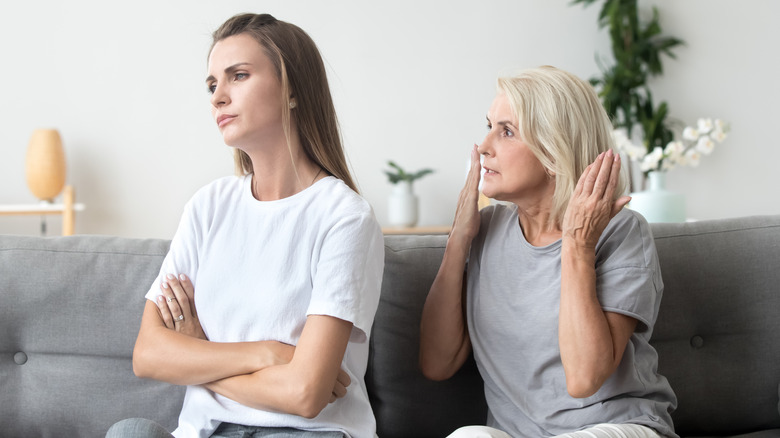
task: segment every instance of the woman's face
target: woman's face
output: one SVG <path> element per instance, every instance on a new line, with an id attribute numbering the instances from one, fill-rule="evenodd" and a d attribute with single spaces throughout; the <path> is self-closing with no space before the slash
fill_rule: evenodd
<path id="1" fill-rule="evenodd" d="M 283 137 L 281 85 L 272 63 L 259 43 L 247 34 L 239 34 L 221 40 L 215 44 L 209 57 L 207 86 L 211 94 L 212 114 L 227 145 L 246 150 Z"/>
<path id="2" fill-rule="evenodd" d="M 512 112 L 509 100 L 505 94 L 499 93 L 494 100 L 487 115 L 489 131 L 482 143 L 478 148 L 478 152 L 483 155 L 483 171 L 482 192 L 488 197 L 517 204 L 539 203 L 546 198 L 550 199 L 554 190 L 554 179 L 549 176 L 540 162 L 518 135 L 518 122 Z"/>

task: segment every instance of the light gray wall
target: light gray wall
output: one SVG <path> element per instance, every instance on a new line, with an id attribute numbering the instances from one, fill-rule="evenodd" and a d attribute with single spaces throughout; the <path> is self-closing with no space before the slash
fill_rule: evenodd
<path id="1" fill-rule="evenodd" d="M 464 178 L 468 149 L 483 137 L 486 111 L 492 99 L 497 74 L 549 63 L 586 78 L 598 73 L 596 53 L 609 56 L 609 40 L 595 25 L 600 4 L 584 9 L 565 0 L 444 1 L 212 1 L 199 0 L 114 2 L 45 0 L 7 4 L 0 16 L 0 81 L 4 103 L 0 108 L 0 204 L 36 202 L 25 183 L 24 164 L 26 146 L 33 128 L 56 127 L 63 135 L 68 163 L 68 180 L 88 209 L 77 216 L 77 233 L 170 238 L 175 231 L 184 202 L 202 185 L 233 170 L 231 155 L 211 119 L 204 82 L 209 35 L 223 20 L 238 12 L 269 12 L 306 30 L 318 44 L 326 60 L 349 159 L 363 194 L 372 204 L 381 223 L 386 223 L 386 200 L 391 188 L 382 172 L 389 158 L 413 170 L 428 166 L 437 170 L 414 186 L 422 200 L 421 225 L 450 224 L 457 195 Z M 780 213 L 777 177 L 780 149 L 775 143 L 780 95 L 776 77 L 780 68 L 775 45 L 780 39 L 780 29 L 769 21 L 780 14 L 780 2 L 769 0 L 640 0 L 641 8 L 659 7 L 664 32 L 687 41 L 675 60 L 666 60 L 666 75 L 652 83 L 656 99 L 667 99 L 674 117 L 691 122 L 702 116 L 722 117 L 732 124 L 732 135 L 696 168 L 678 168 L 670 174 L 668 186 L 687 196 L 689 216 L 699 219 Z M 36 234 L 38 229 L 37 217 L 0 217 L 0 233 Z M 49 219 L 50 227 L 59 228 L 59 219 Z"/>

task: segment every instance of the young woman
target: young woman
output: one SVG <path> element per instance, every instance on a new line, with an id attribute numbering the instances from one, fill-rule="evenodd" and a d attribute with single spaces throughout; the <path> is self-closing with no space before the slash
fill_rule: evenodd
<path id="1" fill-rule="evenodd" d="M 300 28 L 267 15 L 242 14 L 229 19 L 214 34 L 208 62 L 206 85 L 211 95 L 212 114 L 226 144 L 234 148 L 239 176 L 221 178 L 198 191 L 187 205 L 159 275 L 149 291 L 132 361 L 137 376 L 188 386 L 175 437 L 237 436 L 241 433 L 269 436 L 375 437 L 375 423 L 363 380 L 368 359 L 368 339 L 379 297 L 384 255 L 382 234 L 369 205 L 357 193 L 346 164 L 323 63 L 314 42 Z M 109 436 L 171 436 L 151 421 L 134 419 L 120 422 L 109 431 Z"/>
<path id="2" fill-rule="evenodd" d="M 619 155 L 612 153 L 611 125 L 591 86 L 570 74 L 548 66 L 498 80 L 498 93 L 487 114 L 488 132 L 482 144 L 474 148 L 470 173 L 460 198 L 442 263 L 425 304 L 421 326 L 420 364 L 425 375 L 436 380 L 450 378 L 473 352 L 484 381 L 489 410 L 488 427 L 469 427 L 456 431 L 452 437 L 675 437 L 670 414 L 677 401 L 666 379 L 657 374 L 657 356 L 649 341 L 660 303 L 663 288 L 655 247 L 648 225 L 640 215 L 623 208 L 630 199 L 623 194 Z M 478 188 L 481 167 L 485 171 L 482 190 L 486 196 L 506 202 L 477 211 Z"/>

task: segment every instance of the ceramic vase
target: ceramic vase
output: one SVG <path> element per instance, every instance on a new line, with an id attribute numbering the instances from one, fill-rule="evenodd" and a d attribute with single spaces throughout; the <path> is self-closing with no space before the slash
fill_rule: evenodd
<path id="1" fill-rule="evenodd" d="M 665 180 L 666 174 L 661 171 L 653 171 L 648 173 L 647 186 L 646 190 L 639 192 L 631 193 L 632 199 L 629 204 L 628 207 L 642 214 L 648 222 L 683 222 L 686 220 L 685 203 L 684 195 L 666 190 L 665 185 Z"/>
<path id="2" fill-rule="evenodd" d="M 66 169 L 64 152 L 60 135 L 56 129 L 38 129 L 33 132 L 28 146 L 26 158 L 26 176 L 29 189 L 39 200 L 52 201 L 62 190 L 65 184 Z"/>
<path id="3" fill-rule="evenodd" d="M 416 225 L 418 218 L 418 199 L 412 190 L 412 184 L 407 181 L 400 181 L 393 186 L 392 192 L 388 200 L 388 221 L 391 226 L 398 227 L 412 227 Z"/>

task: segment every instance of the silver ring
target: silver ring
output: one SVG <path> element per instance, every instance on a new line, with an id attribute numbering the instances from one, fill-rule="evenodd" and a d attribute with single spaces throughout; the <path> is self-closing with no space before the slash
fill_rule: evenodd
<path id="1" fill-rule="evenodd" d="M 184 315 L 182 314 L 180 315 L 176 318 L 175 317 L 175 321 L 183 321 L 184 319 Z"/>
<path id="2" fill-rule="evenodd" d="M 170 298 L 166 298 L 168 303 L 169 303 L 176 299 L 175 297 L 168 297 Z"/>

